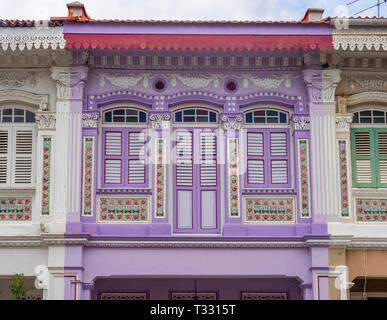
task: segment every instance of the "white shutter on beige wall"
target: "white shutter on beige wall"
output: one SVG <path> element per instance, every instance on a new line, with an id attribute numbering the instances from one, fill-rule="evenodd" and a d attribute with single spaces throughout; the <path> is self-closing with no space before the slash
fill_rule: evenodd
<path id="1" fill-rule="evenodd" d="M 33 181 L 33 161 L 34 139 L 34 130 L 25 130 L 14 128 L 14 132 L 15 146 L 13 161 L 14 165 L 14 178 L 13 180 L 16 185 L 25 184 L 31 184 Z"/>
<path id="2" fill-rule="evenodd" d="M 5 186 L 10 184 L 9 174 L 10 170 L 10 166 L 9 164 L 11 152 L 10 151 L 9 140 L 10 142 L 10 132 L 12 132 L 8 129 L 4 129 L 0 130 L 0 186 Z"/>

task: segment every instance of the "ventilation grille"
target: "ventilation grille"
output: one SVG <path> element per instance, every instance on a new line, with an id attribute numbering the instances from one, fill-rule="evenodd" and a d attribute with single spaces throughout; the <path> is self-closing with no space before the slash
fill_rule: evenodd
<path id="1" fill-rule="evenodd" d="M 106 152 L 105 150 L 106 155 L 115 156 L 119 156 L 121 155 L 122 145 L 122 137 L 121 132 L 106 132 Z"/>

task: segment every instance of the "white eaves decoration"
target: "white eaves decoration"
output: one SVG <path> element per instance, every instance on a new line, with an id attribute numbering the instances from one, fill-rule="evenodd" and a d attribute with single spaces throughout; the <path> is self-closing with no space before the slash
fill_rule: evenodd
<path id="1" fill-rule="evenodd" d="M 56 50 L 57 48 L 64 49 L 66 45 L 66 42 L 63 36 L 63 27 L 51 27 L 43 28 L 27 27 L 23 27 L 9 28 L 5 27 L 0 29 L 0 46 L 3 50 L 7 50 L 9 47 L 13 52 L 17 49 L 23 50 L 27 49 L 29 50 L 42 48 L 46 49 L 50 48 Z"/>
<path id="2" fill-rule="evenodd" d="M 357 49 L 357 50 L 361 51 L 366 50 L 371 50 L 373 49 L 377 51 L 381 49 L 383 50 L 387 50 L 387 35 L 369 34 L 365 35 L 355 34 L 333 34 L 333 48 L 336 50 L 342 49 L 343 50 L 349 50 L 353 51 Z"/>

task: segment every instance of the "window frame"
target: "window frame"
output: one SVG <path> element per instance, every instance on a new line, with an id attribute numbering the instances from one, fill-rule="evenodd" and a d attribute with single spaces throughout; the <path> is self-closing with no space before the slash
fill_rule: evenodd
<path id="1" fill-rule="evenodd" d="M 184 126 L 188 125 L 191 126 L 200 125 L 198 126 L 207 125 L 205 126 L 212 125 L 219 125 L 219 111 L 212 108 L 196 104 L 191 104 L 193 105 L 189 105 L 182 107 L 180 107 L 172 111 L 172 121 L 173 125 L 180 125 Z M 204 110 L 208 112 L 208 119 L 210 119 L 210 112 L 212 112 L 216 114 L 216 121 L 214 122 L 209 121 L 207 122 L 185 122 L 183 121 L 179 122 L 175 121 L 176 115 L 179 112 L 183 112 L 188 110 L 195 110 L 195 120 L 197 117 L 196 110 Z M 184 115 L 181 116 L 184 117 Z"/>

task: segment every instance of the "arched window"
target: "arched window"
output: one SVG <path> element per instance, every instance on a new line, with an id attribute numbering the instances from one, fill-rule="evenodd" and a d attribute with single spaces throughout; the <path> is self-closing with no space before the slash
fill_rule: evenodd
<path id="1" fill-rule="evenodd" d="M 258 108 L 244 112 L 244 120 L 247 127 L 245 134 L 245 139 L 247 146 L 245 149 L 247 174 L 245 180 L 245 185 L 252 188 L 287 187 L 291 187 L 290 170 L 290 151 L 289 128 L 285 126 L 289 125 L 289 113 L 281 110 L 265 108 Z"/>
<path id="2" fill-rule="evenodd" d="M 105 124 L 112 123 L 110 124 L 119 123 L 129 123 L 127 124 L 143 123 L 143 124 L 147 123 L 147 113 L 141 110 L 132 108 L 117 108 L 113 109 L 107 110 L 103 112 L 103 123 L 107 123 Z"/>
<path id="3" fill-rule="evenodd" d="M 353 124 L 351 128 L 352 162 L 354 187 L 365 188 L 387 188 L 387 111 L 373 110 L 362 110 L 354 113 Z"/>
<path id="4" fill-rule="evenodd" d="M 25 109 L 10 107 L 2 107 L 0 111 L 0 187 L 25 187 L 34 185 L 34 159 L 36 139 L 35 114 Z"/>
<path id="5" fill-rule="evenodd" d="M 218 112 L 212 110 L 201 108 L 186 108 L 188 109 L 179 110 L 174 113 L 174 122 L 177 123 L 218 123 Z"/>

